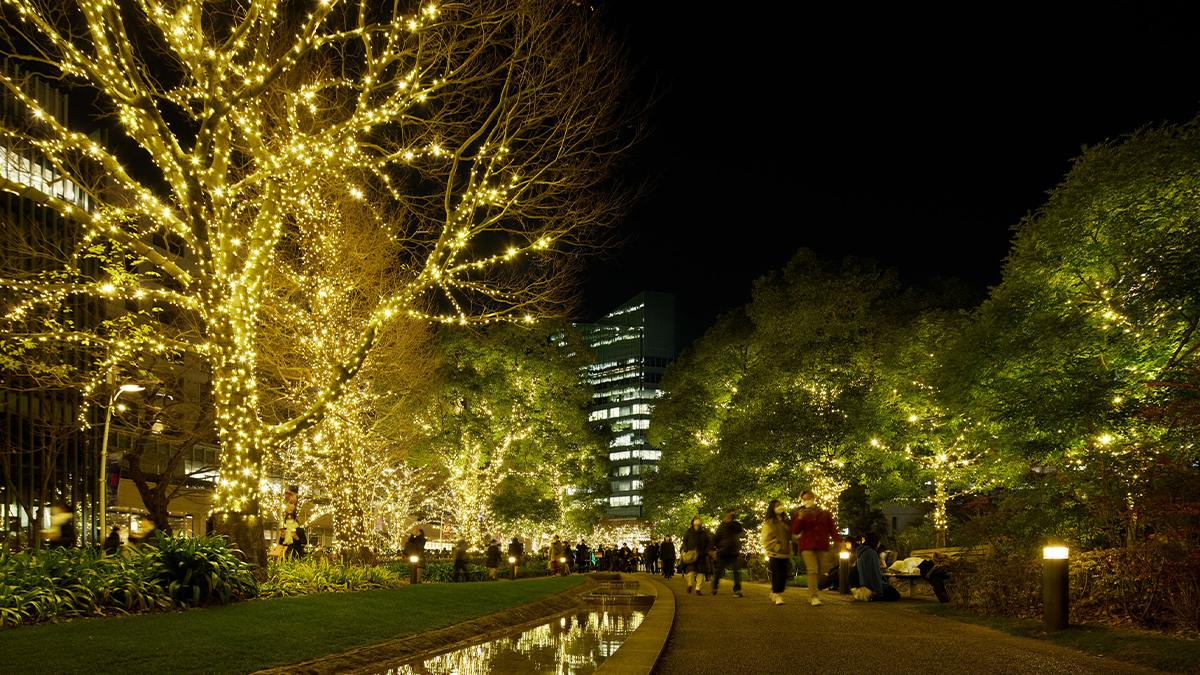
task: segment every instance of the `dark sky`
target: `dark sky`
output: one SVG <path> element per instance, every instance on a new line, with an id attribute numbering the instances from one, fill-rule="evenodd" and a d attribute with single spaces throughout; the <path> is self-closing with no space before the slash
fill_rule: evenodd
<path id="1" fill-rule="evenodd" d="M 668 93 L 652 113 L 655 133 L 638 160 L 639 169 L 658 176 L 657 187 L 620 226 L 630 243 L 590 268 L 585 284 L 585 320 L 593 320 L 643 290 L 672 291 L 693 337 L 702 333 L 719 314 L 749 301 L 752 280 L 784 265 L 800 246 L 828 258 L 873 257 L 911 283 L 952 276 L 982 289 L 998 283 L 1013 224 L 1043 203 L 1085 144 L 1095 144 L 1152 123 L 1189 121 L 1200 109 L 1200 42 L 1194 35 L 1199 3 L 1072 3 L 1073 10 L 1016 11 L 1010 4 L 932 11 L 905 2 L 877 12 L 870 4 L 846 3 L 814 10 L 815 3 L 721 4 L 701 13 L 699 3 L 640 2 L 617 5 L 615 22 L 629 30 L 628 45 L 647 83 L 656 78 Z"/>

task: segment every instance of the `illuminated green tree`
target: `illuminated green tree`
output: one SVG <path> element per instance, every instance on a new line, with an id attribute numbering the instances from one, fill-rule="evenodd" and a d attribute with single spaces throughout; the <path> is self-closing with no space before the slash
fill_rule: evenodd
<path id="1" fill-rule="evenodd" d="M 970 406 L 998 423 L 998 441 L 1006 451 L 1060 471 L 1080 474 L 1079 488 L 1111 534 L 1110 543 L 1134 539 L 1147 469 L 1157 461 L 1194 459 L 1198 448 L 1188 411 L 1193 406 L 1200 334 L 1200 201 L 1200 131 L 1195 124 L 1142 130 L 1117 141 L 1086 150 L 1044 207 L 1021 223 L 1002 283 L 979 311 L 951 366 L 970 395 Z"/>

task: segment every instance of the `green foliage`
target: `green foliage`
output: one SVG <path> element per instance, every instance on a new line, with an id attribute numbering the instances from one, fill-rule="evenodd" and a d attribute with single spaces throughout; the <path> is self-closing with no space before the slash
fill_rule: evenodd
<path id="1" fill-rule="evenodd" d="M 260 587 L 262 597 L 285 597 L 334 592 L 350 592 L 399 587 L 407 578 L 407 564 L 388 566 L 353 565 L 325 560 L 285 560 L 270 564 L 268 578 Z"/>
<path id="2" fill-rule="evenodd" d="M 420 423 L 426 432 L 422 449 L 424 459 L 441 468 L 453 495 L 449 509 L 468 540 L 477 544 L 492 526 L 546 530 L 559 528 L 571 512 L 583 522 L 597 521 L 603 512 L 595 504 L 608 491 L 607 462 L 601 459 L 608 437 L 591 426 L 587 417 L 592 393 L 579 383 L 579 374 L 591 358 L 577 331 L 569 324 L 544 321 L 529 327 L 501 324 L 476 333 L 463 328 L 445 327 L 439 335 L 440 377 L 436 395 Z"/>
<path id="3" fill-rule="evenodd" d="M 118 555 L 103 555 L 93 549 L 54 549 L 14 552 L 4 547 L 0 553 L 0 627 L 84 616 L 100 616 L 110 613 L 127 614 L 219 602 L 223 604 L 255 596 L 258 588 L 248 564 L 241 561 L 222 539 L 173 537 L 160 535 L 142 548 L 123 547 Z"/>

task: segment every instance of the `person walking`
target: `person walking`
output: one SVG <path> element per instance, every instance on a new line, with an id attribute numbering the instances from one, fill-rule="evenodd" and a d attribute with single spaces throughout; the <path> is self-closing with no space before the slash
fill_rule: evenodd
<path id="1" fill-rule="evenodd" d="M 458 583 L 460 580 L 469 581 L 469 576 L 466 569 L 468 544 L 465 538 L 460 538 L 453 549 L 453 582 Z"/>
<path id="2" fill-rule="evenodd" d="M 562 560 L 564 556 L 564 547 L 558 535 L 555 535 L 549 549 L 550 567 L 552 576 L 561 576 L 563 572 Z"/>
<path id="3" fill-rule="evenodd" d="M 806 490 L 801 495 L 803 507 L 792 521 L 791 532 L 797 538 L 798 548 L 806 566 L 809 599 L 811 605 L 818 606 L 822 604 L 818 596 L 821 577 L 829 567 L 831 538 L 841 545 L 842 539 L 836 528 L 830 513 L 816 505 L 816 495 L 812 490 Z"/>
<path id="4" fill-rule="evenodd" d="M 657 574 L 659 571 L 659 554 L 660 546 L 656 540 L 652 540 L 646 550 L 646 559 L 648 571 L 652 574 Z"/>
<path id="5" fill-rule="evenodd" d="M 501 553 L 498 542 L 493 538 L 487 547 L 485 565 L 488 568 L 490 580 L 496 581 L 496 572 L 500 561 Z"/>
<path id="6" fill-rule="evenodd" d="M 522 561 L 524 553 L 524 546 L 516 536 L 514 536 L 508 547 L 508 555 L 511 560 L 510 563 L 512 567 L 512 578 L 515 580 L 518 576 L 518 568 Z"/>
<path id="7" fill-rule="evenodd" d="M 120 526 L 114 526 L 108 536 L 104 541 L 102 545 L 103 551 L 107 554 L 116 554 L 122 543 L 120 537 Z"/>
<path id="8" fill-rule="evenodd" d="M 576 567 L 582 574 L 590 571 L 591 566 L 590 553 L 589 548 L 582 539 L 575 548 L 575 561 Z"/>
<path id="9" fill-rule="evenodd" d="M 425 546 L 426 540 L 423 530 L 415 527 L 411 532 L 409 539 L 405 542 L 404 549 L 405 559 L 412 565 L 416 565 L 415 576 L 415 582 L 420 583 L 423 570 L 425 566 Z M 414 563 L 411 558 L 417 558 Z"/>
<path id="10" fill-rule="evenodd" d="M 768 506 L 762 528 L 761 542 L 767 553 L 772 585 L 772 591 L 769 597 L 777 605 L 784 604 L 782 597 L 786 584 L 792 549 L 791 529 L 787 520 L 786 509 L 779 500 L 772 500 Z"/>
<path id="11" fill-rule="evenodd" d="M 681 559 L 685 566 L 684 571 L 687 587 L 686 593 L 691 593 L 694 588 L 697 595 L 703 595 L 700 586 L 703 575 L 708 575 L 710 568 L 710 561 L 711 535 L 708 530 L 704 528 L 702 518 L 698 515 L 693 518 L 691 525 L 683 536 L 681 548 Z"/>
<path id="12" fill-rule="evenodd" d="M 659 549 L 659 554 L 663 575 L 666 580 L 670 580 L 673 578 L 676 564 L 676 551 L 675 546 L 670 535 L 667 535 L 664 540 Z"/>
<path id="13" fill-rule="evenodd" d="M 745 530 L 741 523 L 736 520 L 738 514 L 737 510 L 731 510 L 724 517 L 714 535 L 714 545 L 715 549 L 714 566 L 712 581 L 712 594 L 716 595 L 720 581 L 723 577 L 726 569 L 732 569 L 734 581 L 733 592 L 734 597 L 742 597 L 741 588 L 741 545 Z"/>

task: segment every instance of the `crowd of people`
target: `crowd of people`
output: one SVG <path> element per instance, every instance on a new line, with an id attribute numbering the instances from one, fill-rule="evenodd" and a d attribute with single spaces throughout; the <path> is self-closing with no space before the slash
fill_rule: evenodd
<path id="1" fill-rule="evenodd" d="M 671 580 L 677 572 L 683 576 L 687 594 L 703 595 L 704 583 L 715 596 L 727 571 L 733 574 L 732 596 L 742 598 L 742 572 L 748 561 L 745 527 L 738 521 L 739 512 L 731 509 L 712 532 L 697 515 L 681 537 L 654 538 L 644 545 L 597 546 L 594 550 L 583 540 L 576 543 L 556 535 L 548 545 L 526 556 L 524 544 L 514 536 L 503 555 L 501 544 L 493 538 L 486 547 L 484 564 L 490 579 L 495 580 L 497 569 L 506 558 L 516 568 L 529 559 L 548 562 L 552 576 L 591 572 L 650 572 Z M 817 495 L 809 490 L 801 494 L 802 506 L 791 513 L 779 499 L 769 502 L 762 525 L 761 542 L 771 583 L 770 602 L 784 605 L 783 594 L 791 574 L 792 557 L 802 558 L 807 576 L 807 595 L 810 605 L 820 606 L 820 590 L 837 589 L 840 583 L 835 557 L 839 549 L 849 552 L 850 587 L 855 589 L 855 599 L 893 602 L 901 596 L 886 578 L 887 569 L 878 534 L 869 533 L 843 540 L 830 513 L 817 505 Z M 424 531 L 416 527 L 404 547 L 405 558 L 418 562 L 418 576 L 425 563 Z M 454 565 L 453 581 L 467 579 L 468 541 L 460 539 L 451 551 Z M 944 588 L 934 585 L 939 598 L 944 595 Z"/>

